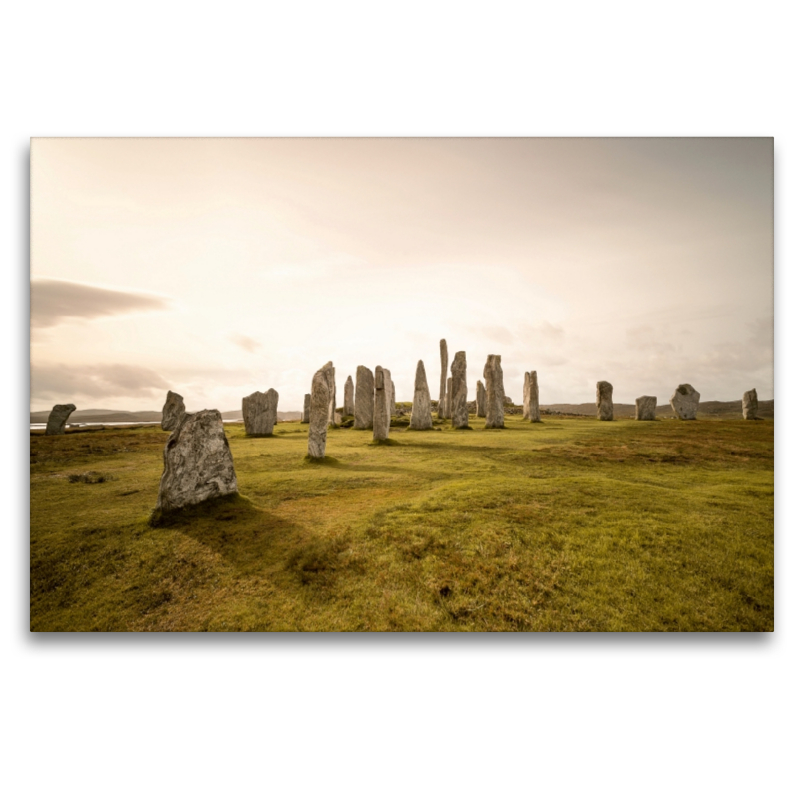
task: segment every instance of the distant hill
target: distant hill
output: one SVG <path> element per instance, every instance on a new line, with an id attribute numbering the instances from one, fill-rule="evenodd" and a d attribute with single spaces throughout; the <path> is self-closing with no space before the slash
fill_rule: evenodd
<path id="1" fill-rule="evenodd" d="M 120 410 L 96 409 L 78 409 L 69 417 L 69 423 L 124 423 L 161 422 L 162 411 L 144 411 L 132 412 Z M 30 423 L 46 423 L 51 410 L 30 412 Z M 278 411 L 278 421 L 299 420 L 302 416 L 301 412 L 282 412 Z M 222 412 L 223 421 L 235 421 L 243 419 L 241 410 Z"/>
<path id="2" fill-rule="evenodd" d="M 723 402 L 719 401 L 700 401 L 697 415 L 699 419 L 729 419 L 742 418 L 742 407 L 741 400 Z M 581 404 L 560 404 L 542 405 L 541 408 L 565 414 L 574 414 L 595 417 L 596 413 L 596 407 L 594 403 L 585 403 Z M 622 419 L 635 416 L 635 404 L 614 403 L 614 411 L 615 417 Z M 774 400 L 759 400 L 758 416 L 767 419 L 773 419 L 774 413 Z M 675 417 L 674 412 L 669 404 L 657 405 L 656 412 L 657 417 L 666 418 Z"/>

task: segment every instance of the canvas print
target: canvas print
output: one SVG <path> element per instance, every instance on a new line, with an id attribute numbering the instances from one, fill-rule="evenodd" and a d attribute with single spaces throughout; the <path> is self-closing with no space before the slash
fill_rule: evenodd
<path id="1" fill-rule="evenodd" d="M 34 138 L 31 143 L 30 626 L 32 631 L 772 631 L 774 626 L 773 543 L 773 139 L 765 138 Z"/>

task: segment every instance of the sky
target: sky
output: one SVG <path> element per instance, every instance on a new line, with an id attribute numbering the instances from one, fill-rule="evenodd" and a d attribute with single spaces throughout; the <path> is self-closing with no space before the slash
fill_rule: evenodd
<path id="1" fill-rule="evenodd" d="M 31 145 L 31 410 L 72 402 L 78 407 L 160 411 L 169 388 L 183 395 L 188 410 L 240 408 L 244 395 L 275 388 L 281 411 L 301 410 L 314 372 L 331 359 L 336 369 L 337 403 L 341 405 L 344 382 L 360 364 L 390 368 L 399 401 L 411 401 L 417 361 L 423 359 L 432 397 L 439 397 L 439 339 L 447 340 L 450 363 L 458 350 L 466 351 L 469 400 L 489 354 L 501 354 L 506 394 L 520 403 L 525 371 L 537 370 L 541 404 L 594 402 L 597 381 L 610 381 L 618 404 L 649 394 L 666 404 L 679 383 L 691 383 L 704 400 L 735 400 L 754 387 L 762 400 L 773 398 L 773 140 L 769 138 L 332 138 L 262 139 L 34 138 Z"/>

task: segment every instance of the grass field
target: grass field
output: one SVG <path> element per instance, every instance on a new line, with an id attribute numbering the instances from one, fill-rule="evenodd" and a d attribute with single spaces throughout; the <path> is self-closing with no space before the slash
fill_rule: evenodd
<path id="1" fill-rule="evenodd" d="M 281 422 L 272 438 L 247 439 L 241 425 L 226 425 L 242 495 L 205 504 L 155 529 L 147 523 L 157 495 L 166 433 L 154 428 L 73 434 L 57 437 L 31 434 L 31 630 L 199 630 L 762 631 L 773 630 L 773 421 L 617 422 L 560 418 L 533 425 L 508 416 L 506 430 L 483 430 L 483 420 L 471 419 L 472 431 L 392 429 L 389 446 L 373 444 L 371 432 L 331 429 L 324 463 L 306 461 L 307 425 Z"/>

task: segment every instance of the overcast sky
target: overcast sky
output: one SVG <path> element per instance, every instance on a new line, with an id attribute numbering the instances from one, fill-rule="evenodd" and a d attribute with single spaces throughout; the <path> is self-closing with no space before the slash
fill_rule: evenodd
<path id="1" fill-rule="evenodd" d="M 773 139 L 39 139 L 31 147 L 31 409 L 72 402 L 80 408 L 161 409 L 168 388 L 183 394 L 188 410 L 240 408 L 243 395 L 276 388 L 281 411 L 300 410 L 315 370 L 333 360 L 339 405 L 345 380 L 360 364 L 390 368 L 399 400 L 412 400 L 416 360 L 424 359 L 432 396 L 439 396 L 439 340 L 446 337 L 450 357 L 465 349 L 470 400 L 489 354 L 501 353 L 507 394 L 521 403 L 524 371 L 537 369 L 541 403 L 592 402 L 599 379 L 613 383 L 615 402 L 631 403 L 642 394 L 655 394 L 665 404 L 679 383 L 690 382 L 705 400 L 734 400 L 755 386 L 761 399 L 773 398 Z"/>

